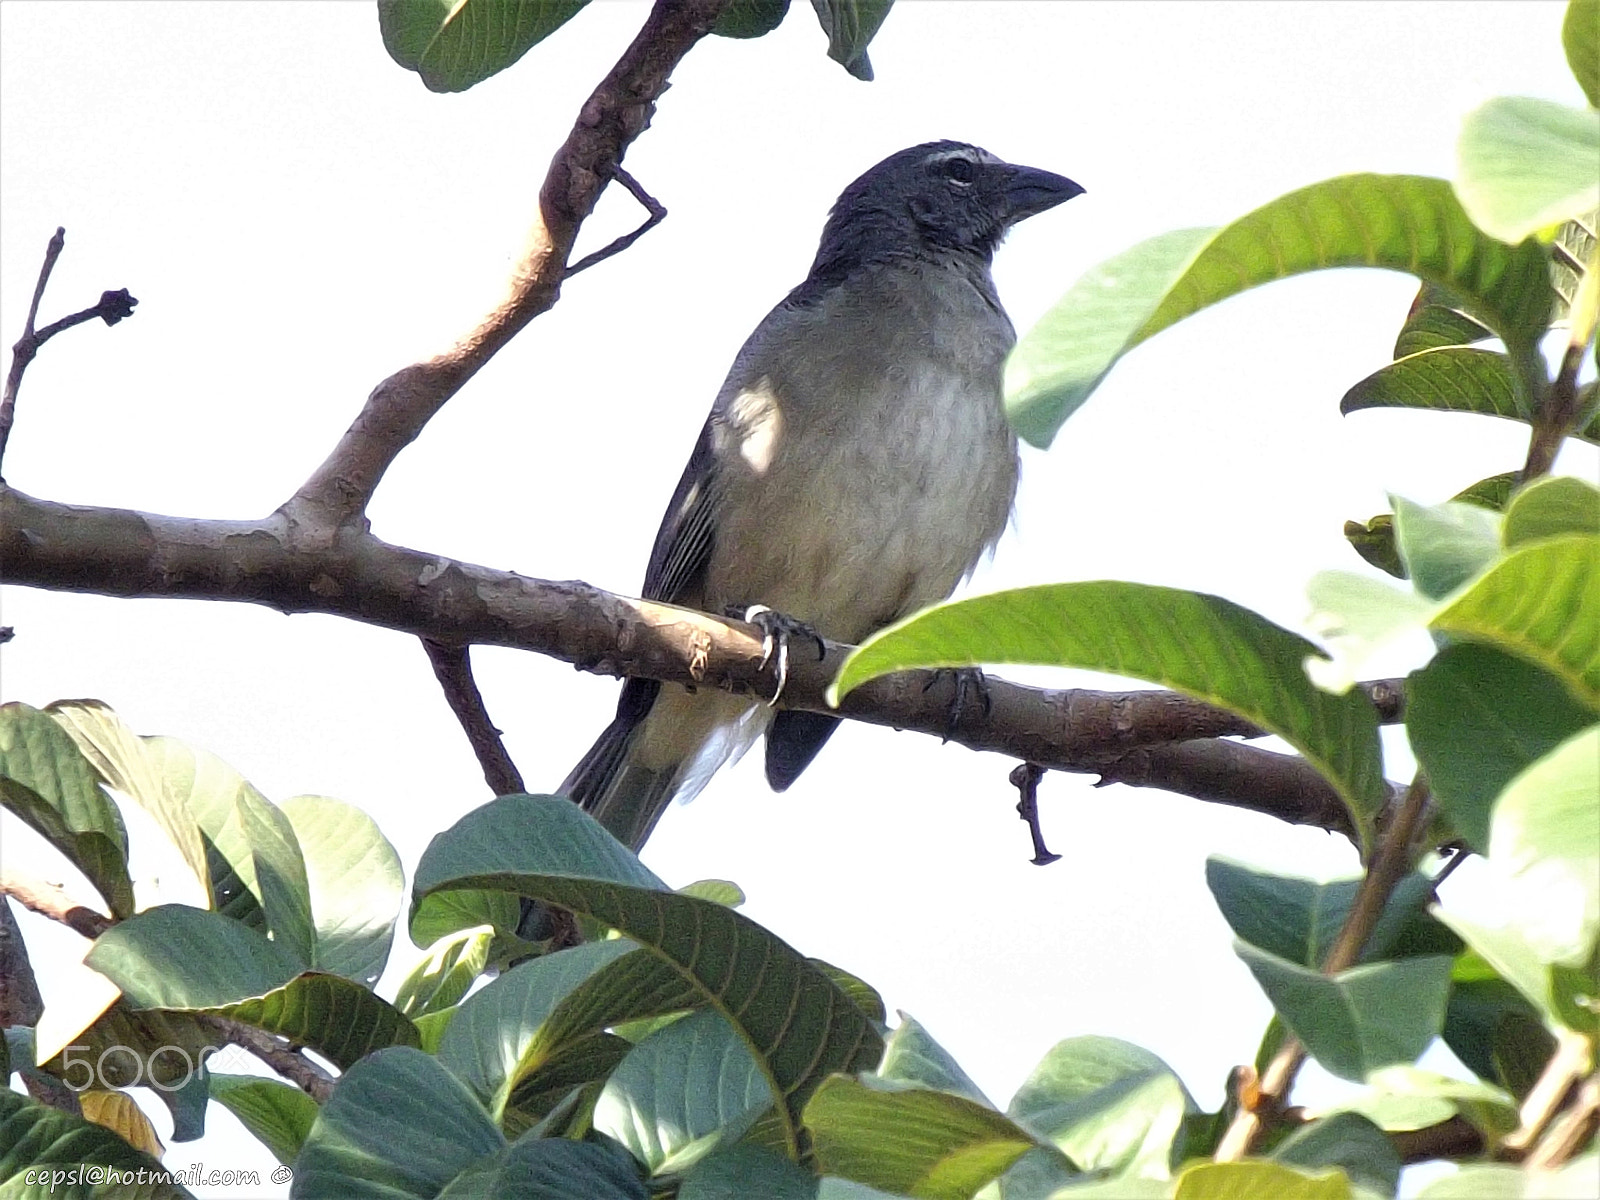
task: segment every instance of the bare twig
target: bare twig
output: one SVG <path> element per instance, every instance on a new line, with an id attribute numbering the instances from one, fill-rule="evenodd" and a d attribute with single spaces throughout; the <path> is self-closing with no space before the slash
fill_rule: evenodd
<path id="1" fill-rule="evenodd" d="M 1600 1125 L 1600 1076 L 1590 1075 L 1577 1089 L 1571 1105 L 1551 1120 L 1545 1134 L 1526 1159 L 1526 1167 L 1536 1170 L 1559 1168 L 1589 1145 Z"/>
<path id="2" fill-rule="evenodd" d="M 114 923 L 111 918 L 78 903 L 58 885 L 18 875 L 13 871 L 0 872 L 0 895 L 11 896 L 28 909 L 58 922 L 89 939 L 96 938 Z"/>
<path id="3" fill-rule="evenodd" d="M 1406 793 L 1387 829 L 1383 832 L 1344 922 L 1320 968 L 1323 974 L 1332 976 L 1355 965 L 1397 884 L 1410 868 L 1416 853 L 1416 842 L 1428 826 L 1433 805 L 1430 790 L 1420 773 Z M 1255 1106 L 1238 1111 L 1220 1142 L 1215 1157 L 1217 1161 L 1238 1161 L 1253 1150 L 1269 1123 L 1281 1116 L 1292 1084 L 1307 1055 L 1304 1046 L 1297 1038 L 1289 1037 L 1262 1073 Z"/>
<path id="4" fill-rule="evenodd" d="M 586 256 L 566 269 L 565 276 L 568 280 L 578 273 L 626 250 L 648 231 L 665 219 L 667 211 L 657 200 L 646 192 L 629 174 L 618 165 L 610 169 L 611 174 L 646 210 L 648 215 L 643 224 L 633 231 L 614 240 L 605 247 Z"/>
<path id="5" fill-rule="evenodd" d="M 1027 823 L 1035 856 L 1031 860 L 1035 865 L 1044 866 L 1058 860 L 1061 856 L 1049 851 L 1044 841 L 1039 822 L 1037 802 L 1037 785 L 1046 771 L 1034 763 L 1021 763 L 1009 774 L 1010 782 L 1018 788 L 1020 795 L 1017 810 L 1021 819 Z"/>
<path id="6" fill-rule="evenodd" d="M 525 791 L 523 780 L 503 743 L 500 730 L 492 723 L 472 673 L 468 647 L 449 645 L 424 637 L 421 641 L 449 705 L 463 729 L 484 773 L 485 781 L 496 796 Z"/>
<path id="7" fill-rule="evenodd" d="M 197 1024 L 210 1030 L 227 1043 L 238 1046 L 248 1051 L 314 1099 L 323 1104 L 331 1096 L 335 1080 L 329 1074 L 283 1040 L 263 1030 L 234 1019 L 204 1012 L 194 1012 L 193 1016 Z"/>
<path id="8" fill-rule="evenodd" d="M 1505 1148 L 1514 1153 L 1529 1153 L 1535 1148 L 1580 1080 L 1594 1068 L 1590 1041 L 1580 1034 L 1564 1030 L 1558 1037 L 1556 1048 L 1541 1074 L 1524 1099 L 1519 1112 L 1519 1128 L 1505 1139 Z"/>
<path id="9" fill-rule="evenodd" d="M 64 246 L 64 227 L 58 227 L 48 244 L 27 315 L 22 335 L 13 348 L 13 357 L 0 398 L 0 461 L 2 461 L 14 421 L 16 399 L 24 373 L 42 346 L 58 333 L 98 316 L 110 326 L 131 315 L 137 301 L 124 290 L 104 292 L 97 304 L 61 319 L 41 329 L 36 329 L 37 313 L 50 277 Z"/>
<path id="10" fill-rule="evenodd" d="M 584 104 L 571 132 L 551 163 L 540 193 L 540 211 L 502 303 L 454 346 L 434 358 L 405 367 L 379 384 L 329 457 L 280 510 L 291 521 L 331 542 L 342 527 L 356 525 L 388 467 L 447 401 L 522 328 L 556 303 L 579 227 L 592 210 L 607 180 L 616 177 L 625 150 L 649 124 L 655 105 L 677 63 L 708 32 L 728 0 L 657 0 L 637 36 Z"/>

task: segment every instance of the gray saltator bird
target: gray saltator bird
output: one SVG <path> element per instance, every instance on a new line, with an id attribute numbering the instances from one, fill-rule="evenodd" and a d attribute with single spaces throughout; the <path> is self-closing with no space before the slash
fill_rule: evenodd
<path id="1" fill-rule="evenodd" d="M 646 570 L 643 597 L 721 614 L 762 605 L 835 640 L 850 643 L 949 595 L 998 539 L 1008 519 L 1017 483 L 1018 449 L 1002 408 L 1002 363 L 1016 340 L 989 273 L 994 250 L 1012 225 L 1082 193 L 1081 186 L 1059 175 L 1006 163 L 972 145 L 940 140 L 892 154 L 848 186 L 832 209 L 808 277 L 765 317 L 739 351 L 665 514 Z M 790 786 L 834 731 L 839 718 L 795 710 L 776 711 L 747 696 L 630 678 L 624 685 L 615 718 L 559 789 L 637 850 L 672 798 L 696 795 L 717 769 L 766 733 L 766 779 L 776 791 Z"/>

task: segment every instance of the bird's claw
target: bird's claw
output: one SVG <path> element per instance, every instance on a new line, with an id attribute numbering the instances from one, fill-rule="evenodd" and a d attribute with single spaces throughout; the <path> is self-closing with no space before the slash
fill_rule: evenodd
<path id="1" fill-rule="evenodd" d="M 819 662 L 826 656 L 826 643 L 813 627 L 796 619 L 777 612 L 766 605 L 757 604 L 741 608 L 734 605 L 727 614 L 755 625 L 763 631 L 761 665 L 762 669 L 772 662 L 776 679 L 775 691 L 767 703 L 771 708 L 776 706 L 786 686 L 789 668 L 789 642 L 792 637 L 804 637 L 816 642 Z"/>
<path id="2" fill-rule="evenodd" d="M 969 694 L 975 692 L 980 699 L 984 716 L 988 717 L 992 711 L 992 702 L 986 678 L 979 666 L 947 667 L 933 670 L 923 688 L 924 692 L 931 689 L 941 678 L 948 676 L 953 677 L 954 695 L 947 717 L 943 741 L 947 743 L 958 732 L 967 707 Z"/>

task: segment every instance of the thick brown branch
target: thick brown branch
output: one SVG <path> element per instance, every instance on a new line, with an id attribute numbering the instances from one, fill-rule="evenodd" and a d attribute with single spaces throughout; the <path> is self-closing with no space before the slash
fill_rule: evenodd
<path id="1" fill-rule="evenodd" d="M 65 925 L 85 938 L 94 939 L 111 926 L 112 919 L 78 903 L 59 886 L 43 881 L 21 876 L 9 870 L 0 875 L 0 896 L 10 896 L 30 910 Z"/>
<path id="2" fill-rule="evenodd" d="M 234 1019 L 203 1012 L 193 1014 L 197 1023 L 213 1032 L 226 1042 L 247 1050 L 321 1104 L 331 1096 L 335 1080 L 330 1075 L 286 1042 L 263 1030 Z"/>
<path id="3" fill-rule="evenodd" d="M 522 258 L 512 272 L 508 294 L 482 322 L 445 353 L 402 369 L 379 384 L 330 456 L 284 506 L 284 514 L 299 526 L 321 530 L 325 538 L 363 513 L 388 466 L 448 400 L 515 334 L 555 303 L 581 223 L 592 210 L 607 181 L 614 178 L 628 145 L 646 128 L 674 67 L 709 30 L 728 0 L 658 0 L 636 38 L 584 104 L 571 132 L 551 163 L 540 193 L 539 212 Z"/>
<path id="4" fill-rule="evenodd" d="M 501 738 L 501 731 L 493 725 L 472 673 L 468 647 L 447 645 L 429 638 L 423 638 L 422 643 L 449 705 L 463 729 L 484 773 L 485 781 L 496 796 L 525 791 L 524 783 Z"/>
<path id="5" fill-rule="evenodd" d="M 290 613 L 313 612 L 341 616 L 453 645 L 496 644 L 554 656 L 596 673 L 637 676 L 770 696 L 774 686 L 755 627 L 674 607 L 612 595 L 580 582 L 542 581 L 390 545 L 355 527 L 345 528 L 326 546 L 278 513 L 259 521 L 203 521 L 46 502 L 0 484 L 0 577 L 13 584 L 107 595 L 243 601 Z M 1175 693 L 1037 689 L 993 679 L 988 684 L 989 705 L 967 705 L 955 730 L 949 730 L 951 676 L 912 672 L 875 681 L 850 694 L 838 711 L 853 719 L 928 733 L 1053 769 L 1090 773 L 1239 806 L 1294 822 L 1345 831 L 1344 809 L 1331 787 L 1304 763 L 1250 747 L 1195 741 L 1261 733 L 1232 714 Z M 824 693 L 849 648 L 831 644 L 824 660 L 793 656 L 784 705 L 829 712 Z M 1372 686 L 1394 711 L 1395 684 L 1385 681 Z M 1191 743 L 1140 756 L 1133 751 L 1167 741 Z"/>

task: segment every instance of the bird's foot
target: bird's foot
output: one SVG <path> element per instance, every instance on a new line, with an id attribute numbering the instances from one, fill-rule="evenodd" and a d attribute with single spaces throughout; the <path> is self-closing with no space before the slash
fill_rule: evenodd
<path id="1" fill-rule="evenodd" d="M 769 707 L 776 706 L 784 691 L 788 675 L 790 639 L 801 638 L 815 642 L 819 662 L 826 656 L 826 644 L 823 638 L 811 625 L 776 611 L 765 605 L 756 604 L 748 606 L 730 606 L 726 611 L 728 616 L 756 625 L 763 633 L 761 668 L 773 662 L 776 679 L 776 689 L 768 702 Z"/>
<path id="2" fill-rule="evenodd" d="M 943 741 L 948 742 L 958 731 L 967 709 L 970 697 L 976 694 L 985 717 L 989 716 L 993 708 L 986 678 L 979 666 L 938 668 L 933 670 L 923 690 L 928 691 L 943 678 L 952 677 L 954 685 L 954 693 L 947 717 Z"/>

